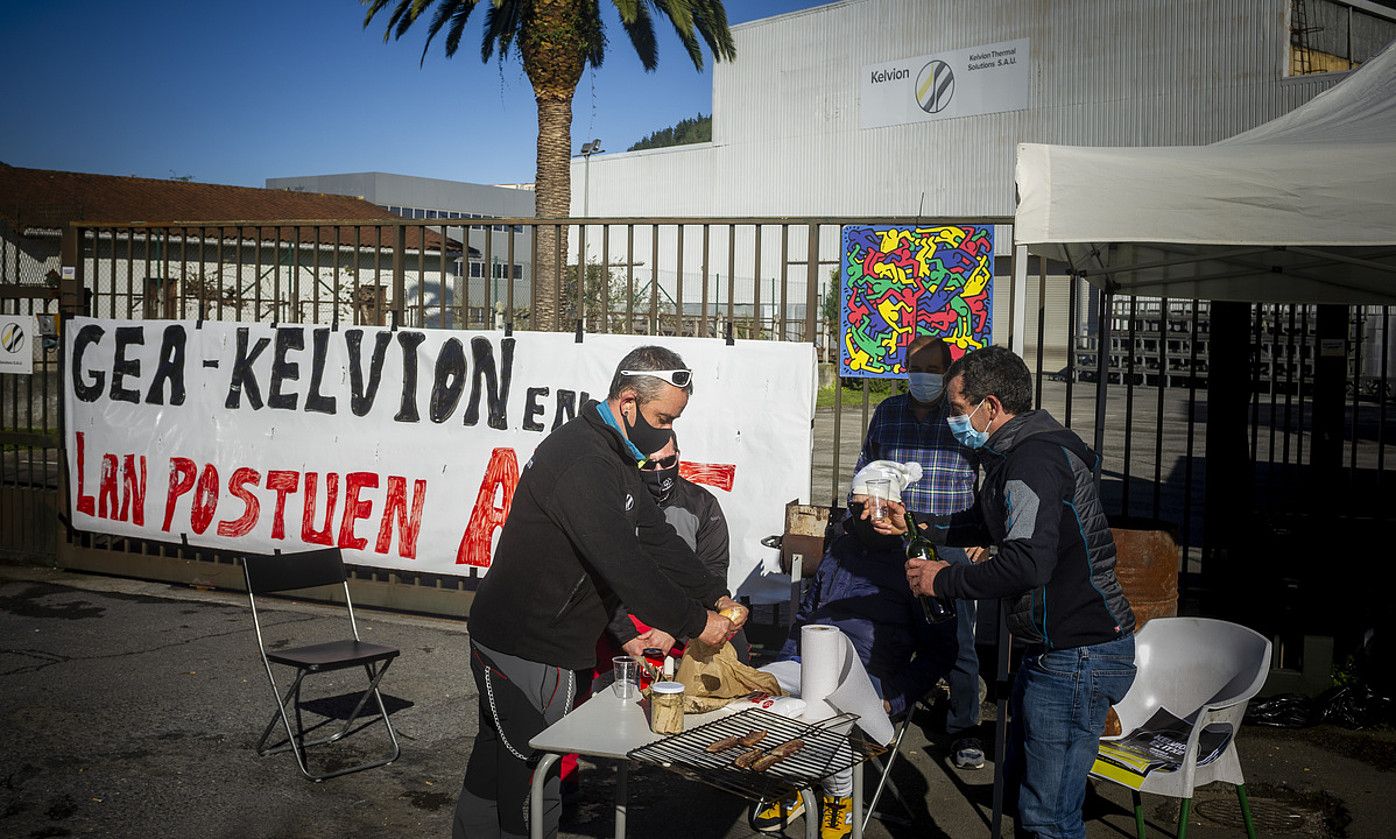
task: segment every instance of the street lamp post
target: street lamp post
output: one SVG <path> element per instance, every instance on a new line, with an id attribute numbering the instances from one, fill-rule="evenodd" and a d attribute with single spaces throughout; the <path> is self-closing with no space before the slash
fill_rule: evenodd
<path id="1" fill-rule="evenodd" d="M 591 155 L 604 151 L 601 147 L 601 141 L 597 138 L 582 146 L 581 153 L 584 158 L 584 186 L 583 217 L 589 216 L 589 163 Z"/>
<path id="2" fill-rule="evenodd" d="M 576 284 L 577 292 L 579 316 L 585 330 L 586 316 L 586 301 L 585 297 L 586 283 L 585 272 L 587 263 L 586 244 L 586 227 L 584 223 L 581 227 L 581 248 L 579 255 L 577 280 Z M 604 151 L 601 147 L 601 142 L 600 138 L 596 138 L 582 146 L 581 153 L 584 158 L 584 175 L 583 218 L 589 217 L 589 164 L 591 155 Z"/>
<path id="3" fill-rule="evenodd" d="M 491 299 L 494 305 L 493 308 L 497 311 L 499 302 L 498 287 L 497 289 L 499 272 L 498 267 L 500 260 L 499 256 L 492 256 L 492 265 L 490 266 L 491 276 L 490 282 L 491 284 Z"/>

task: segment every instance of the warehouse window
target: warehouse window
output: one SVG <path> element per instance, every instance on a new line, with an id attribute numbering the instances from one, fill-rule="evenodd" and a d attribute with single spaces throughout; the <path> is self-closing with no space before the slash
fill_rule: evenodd
<path id="1" fill-rule="evenodd" d="M 1347 71 L 1355 68 L 1379 52 L 1396 37 L 1396 10 L 1385 10 L 1365 2 L 1356 7 L 1340 0 L 1290 0 L 1290 25 L 1288 74 L 1294 76 Z"/>

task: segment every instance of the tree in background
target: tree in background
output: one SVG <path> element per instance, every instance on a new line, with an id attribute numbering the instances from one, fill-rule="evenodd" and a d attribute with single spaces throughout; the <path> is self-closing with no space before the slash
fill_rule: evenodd
<path id="1" fill-rule="evenodd" d="M 571 104 L 584 67 L 601 67 L 607 40 L 597 0 L 396 0 L 386 24 L 383 40 L 400 39 L 429 7 L 435 6 L 421 60 L 437 35 L 444 31 L 446 56 L 456 54 L 465 25 L 478 4 L 487 6 L 481 49 L 482 61 L 488 61 L 497 51 L 502 61 L 512 49 L 517 51 L 536 96 L 538 119 L 535 213 L 540 219 L 566 218 L 570 213 Z M 722 0 L 612 0 L 620 15 L 621 23 L 647 72 L 657 68 L 657 44 L 653 25 L 656 13 L 670 20 L 696 69 L 704 66 L 700 36 L 718 61 L 735 59 L 735 49 Z M 560 314 L 555 269 L 567 248 L 565 226 L 536 228 L 538 258 L 535 262 L 534 295 L 538 327 L 557 327 Z M 364 20 L 365 29 L 392 0 L 361 0 L 368 8 Z"/>
<path id="2" fill-rule="evenodd" d="M 648 317 L 650 302 L 641 284 L 635 282 L 633 290 L 623 273 L 595 262 L 587 262 L 585 272 L 585 288 L 580 295 L 577 289 L 578 265 L 569 265 L 564 268 L 563 293 L 566 301 L 565 313 L 572 322 L 584 317 L 586 332 L 627 332 L 635 330 L 637 320 L 642 321 Z M 584 315 L 577 305 L 577 299 L 585 300 Z"/>
<path id="3" fill-rule="evenodd" d="M 712 133 L 712 119 L 710 115 L 704 115 L 700 113 L 694 117 L 683 119 L 671 127 L 652 132 L 627 149 L 631 151 L 660 148 L 711 141 Z"/>

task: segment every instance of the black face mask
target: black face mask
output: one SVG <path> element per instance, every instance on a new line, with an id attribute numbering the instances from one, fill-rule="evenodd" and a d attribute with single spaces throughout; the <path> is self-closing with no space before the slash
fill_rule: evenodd
<path id="1" fill-rule="evenodd" d="M 886 535 L 879 533 L 874 529 L 872 519 L 860 519 L 865 505 L 861 502 L 851 502 L 848 507 L 849 515 L 845 522 L 845 530 L 858 538 L 861 544 L 870 549 L 883 550 L 899 550 L 903 544 L 900 537 L 893 535 Z"/>
<path id="2" fill-rule="evenodd" d="M 636 419 L 633 425 L 626 419 L 622 411 L 621 418 L 627 438 L 641 452 L 655 452 L 665 448 L 673 437 L 675 433 L 670 429 L 661 429 L 650 425 L 636 403 Z"/>
<path id="3" fill-rule="evenodd" d="M 663 469 L 641 469 L 641 476 L 647 488 L 656 501 L 660 503 L 667 501 L 676 485 L 679 474 L 679 468 L 677 460 L 672 467 Z"/>

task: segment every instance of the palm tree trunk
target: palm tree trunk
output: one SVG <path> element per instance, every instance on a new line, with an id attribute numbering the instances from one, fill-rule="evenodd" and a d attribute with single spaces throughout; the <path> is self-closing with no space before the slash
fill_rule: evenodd
<path id="1" fill-rule="evenodd" d="M 541 220 L 567 218 L 570 214 L 570 168 L 572 101 L 586 61 L 587 41 L 582 29 L 586 0 L 532 0 L 518 43 L 525 71 L 533 87 L 538 110 L 537 165 L 535 183 L 535 215 Z M 561 329 L 563 270 L 567 261 L 567 230 L 565 225 L 544 225 L 537 228 L 537 261 L 534 266 L 533 300 L 535 329 Z"/>
<path id="2" fill-rule="evenodd" d="M 570 163 L 572 107 L 572 97 L 562 98 L 539 95 L 537 99 L 538 116 L 537 162 L 535 192 L 535 214 L 541 219 L 567 218 L 570 214 Z M 540 225 L 534 233 L 538 237 L 537 262 L 534 266 L 533 303 L 535 314 L 532 320 L 536 329 L 560 329 L 562 309 L 561 293 L 562 275 L 559 265 L 565 270 L 568 252 L 566 225 Z"/>

